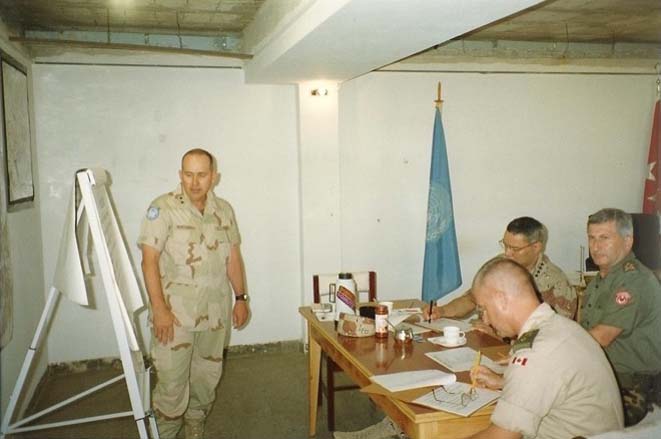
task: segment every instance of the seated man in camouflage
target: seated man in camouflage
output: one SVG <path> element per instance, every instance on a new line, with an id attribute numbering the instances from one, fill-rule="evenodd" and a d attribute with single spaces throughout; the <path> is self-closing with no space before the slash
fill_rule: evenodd
<path id="1" fill-rule="evenodd" d="M 481 312 L 484 323 L 491 325 L 500 336 L 518 339 L 509 351 L 512 357 L 502 378 L 484 366 L 473 367 L 471 377 L 479 387 L 502 388 L 502 392 L 491 417 L 491 424 L 484 430 L 470 437 L 475 439 L 572 438 L 579 435 L 587 436 L 623 428 L 623 410 L 616 380 L 611 367 L 599 344 L 576 323 L 555 313 L 548 304 L 539 302 L 532 277 L 525 268 L 510 260 L 495 257 L 480 269 L 473 282 L 473 294 Z"/>
<path id="2" fill-rule="evenodd" d="M 588 217 L 588 240 L 591 257 L 599 268 L 599 273 L 590 283 L 585 292 L 581 310 L 580 324 L 595 338 L 604 349 L 615 371 L 624 403 L 625 421 L 626 426 L 638 423 L 651 408 L 653 402 L 659 403 L 658 386 L 661 373 L 661 285 L 652 272 L 639 261 L 631 251 L 634 239 L 632 217 L 619 209 L 603 209 Z M 655 380 L 658 388 L 655 394 Z"/>
<path id="3" fill-rule="evenodd" d="M 514 261 L 526 268 L 532 275 L 542 300 L 547 303 L 558 313 L 571 319 L 575 317 L 578 302 L 576 292 L 561 269 L 552 263 L 544 253 L 548 237 L 547 229 L 543 224 L 531 217 L 519 217 L 508 223 L 503 239 L 499 242 L 504 251 L 500 256 Z M 432 308 L 432 318 L 446 317 L 450 318 L 463 317 L 475 309 L 475 301 L 470 289 L 461 296 L 445 305 Z"/>

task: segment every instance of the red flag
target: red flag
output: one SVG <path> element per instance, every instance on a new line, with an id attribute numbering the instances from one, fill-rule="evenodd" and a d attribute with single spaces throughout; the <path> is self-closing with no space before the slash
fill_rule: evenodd
<path id="1" fill-rule="evenodd" d="M 651 138 L 648 161 L 648 173 L 644 185 L 643 208 L 643 213 L 653 214 L 657 212 L 661 215 L 661 183 L 659 169 L 659 160 L 661 157 L 661 117 L 660 102 L 658 99 L 655 105 Z"/>

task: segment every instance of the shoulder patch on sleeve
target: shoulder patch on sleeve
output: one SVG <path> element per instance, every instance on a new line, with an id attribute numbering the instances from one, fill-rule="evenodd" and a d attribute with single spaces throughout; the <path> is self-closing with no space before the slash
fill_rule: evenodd
<path id="1" fill-rule="evenodd" d="M 637 271 L 637 269 L 636 265 L 632 262 L 628 262 L 626 263 L 625 263 L 623 268 L 624 272 L 628 272 Z"/>
<path id="2" fill-rule="evenodd" d="M 615 297 L 615 303 L 619 306 L 625 306 L 632 302 L 632 296 L 628 291 L 622 290 L 618 290 L 620 291 L 617 291 L 614 297 Z"/>
<path id="3" fill-rule="evenodd" d="M 154 220 L 158 218 L 160 213 L 160 209 L 158 207 L 152 206 L 148 208 L 147 215 L 146 214 L 147 219 L 152 220 Z"/>
<path id="4" fill-rule="evenodd" d="M 540 329 L 534 329 L 523 334 L 518 338 L 511 348 L 512 352 L 516 352 L 523 349 L 532 348 L 534 340 L 538 333 Z"/>

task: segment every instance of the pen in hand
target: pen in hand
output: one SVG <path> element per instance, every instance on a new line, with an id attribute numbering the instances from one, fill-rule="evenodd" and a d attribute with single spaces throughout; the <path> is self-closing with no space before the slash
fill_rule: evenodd
<path id="1" fill-rule="evenodd" d="M 432 319 L 433 302 L 435 301 L 431 300 L 430 301 L 429 308 L 429 312 L 428 323 L 431 323 Z"/>

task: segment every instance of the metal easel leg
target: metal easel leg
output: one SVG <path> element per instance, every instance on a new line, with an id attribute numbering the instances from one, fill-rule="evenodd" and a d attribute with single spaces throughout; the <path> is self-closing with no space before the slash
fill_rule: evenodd
<path id="1" fill-rule="evenodd" d="M 46 303 L 32 341 L 29 347 L 24 361 L 9 401 L 8 406 L 3 418 L 0 433 L 0 439 L 4 439 L 5 435 L 12 433 L 10 423 L 15 411 L 17 403 L 29 372 L 31 368 L 34 357 L 38 349 L 43 334 L 50 320 L 58 295 L 58 289 L 51 287 Z"/>

